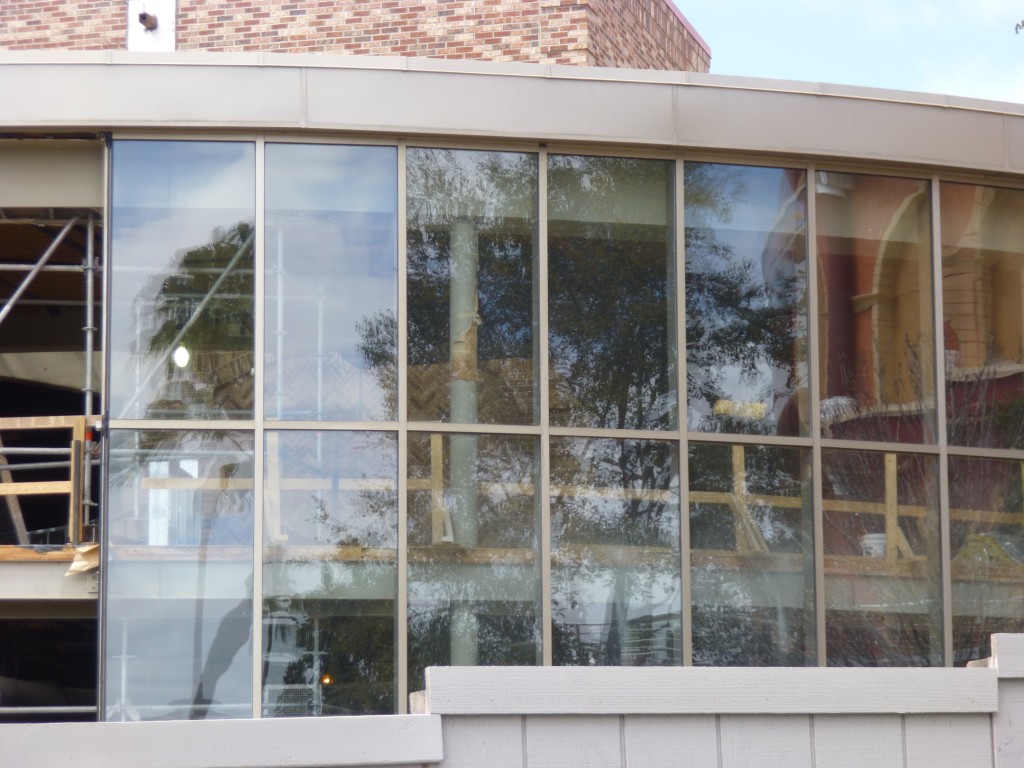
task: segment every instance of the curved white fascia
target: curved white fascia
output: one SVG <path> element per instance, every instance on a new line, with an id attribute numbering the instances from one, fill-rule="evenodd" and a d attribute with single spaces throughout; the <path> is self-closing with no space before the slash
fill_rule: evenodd
<path id="1" fill-rule="evenodd" d="M 0 53 L 0 81 L 6 97 L 0 103 L 0 134 L 45 130 L 94 131 L 203 130 L 317 132 L 393 137 L 442 137 L 782 155 L 798 158 L 833 158 L 866 163 L 894 163 L 1001 174 L 1024 174 L 1024 105 L 873 89 L 683 73 L 419 59 L 265 54 L 60 52 Z"/>

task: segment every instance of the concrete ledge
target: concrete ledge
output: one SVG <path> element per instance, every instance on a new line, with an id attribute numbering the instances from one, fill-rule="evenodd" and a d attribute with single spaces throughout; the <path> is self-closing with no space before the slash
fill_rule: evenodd
<path id="1" fill-rule="evenodd" d="M 991 638 L 992 658 L 991 656 L 992 666 L 996 671 L 999 678 L 1024 678 L 1024 634 L 994 634 Z"/>
<path id="2" fill-rule="evenodd" d="M 991 713 L 998 709 L 997 675 L 995 669 L 819 668 L 615 668 L 437 667 L 426 670 L 426 692 L 412 698 L 414 710 L 444 715 L 663 714 L 886 714 Z"/>
<path id="3" fill-rule="evenodd" d="M 380 716 L 203 721 L 0 725 L 0 764 L 14 766 L 45 766 L 49 768 L 108 768 L 113 765 L 153 768 L 265 768 L 284 766 L 291 768 L 369 765 L 419 764 L 440 761 L 443 755 L 441 718 L 432 716 L 412 715 L 386 715 Z"/>

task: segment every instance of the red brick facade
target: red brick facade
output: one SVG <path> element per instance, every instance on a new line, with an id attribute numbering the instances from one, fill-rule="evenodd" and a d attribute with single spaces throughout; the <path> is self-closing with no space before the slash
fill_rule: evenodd
<path id="1" fill-rule="evenodd" d="M 51 48 L 82 50 L 124 49 L 125 45 L 126 1 L 122 0 L 0 0 L 0 50 L 25 50 Z"/>
<path id="2" fill-rule="evenodd" d="M 533 62 L 676 70 L 708 71 L 709 54 L 704 43 L 667 0 L 452 0 L 448 1 L 406 0 L 177 0 L 177 50 L 252 51 L 403 56 Z M 124 49 L 126 40 L 127 0 L 0 0 L 0 49 Z"/>
<path id="3" fill-rule="evenodd" d="M 708 72 L 710 64 L 710 53 L 705 43 L 672 5 L 671 0 L 588 0 L 589 63 L 596 66 Z"/>

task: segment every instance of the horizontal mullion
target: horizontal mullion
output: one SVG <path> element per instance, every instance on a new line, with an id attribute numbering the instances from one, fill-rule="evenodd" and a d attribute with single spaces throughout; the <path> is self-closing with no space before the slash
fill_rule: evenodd
<path id="1" fill-rule="evenodd" d="M 574 427 L 552 427 L 548 430 L 550 435 L 556 437 L 606 438 L 643 439 L 650 440 L 677 441 L 681 440 L 681 433 L 677 430 L 647 430 L 586 428 Z"/>
<path id="2" fill-rule="evenodd" d="M 110 419 L 108 426 L 110 430 L 157 431 L 251 431 L 255 430 L 255 422 L 251 419 L 233 421 L 229 420 L 201 420 L 197 421 L 179 419 L 157 420 L 135 419 Z"/>
<path id="3" fill-rule="evenodd" d="M 784 447 L 797 447 L 810 448 L 813 444 L 813 439 L 809 437 L 762 435 L 753 435 L 738 433 L 733 434 L 716 432 L 712 433 L 688 432 L 686 436 L 689 443 L 719 443 L 753 445 L 770 445 Z"/>
<path id="4" fill-rule="evenodd" d="M 920 444 L 896 443 L 877 441 L 855 441 L 831 439 L 821 439 L 820 444 L 823 449 L 829 449 L 854 450 L 876 452 L 914 454 L 937 455 L 941 452 L 939 446 L 934 444 Z"/>
<path id="5" fill-rule="evenodd" d="M 410 422 L 407 426 L 409 432 L 426 433 L 461 433 L 484 434 L 531 435 L 538 435 L 542 434 L 542 428 L 537 425 L 478 424 L 458 424 L 447 422 Z"/>

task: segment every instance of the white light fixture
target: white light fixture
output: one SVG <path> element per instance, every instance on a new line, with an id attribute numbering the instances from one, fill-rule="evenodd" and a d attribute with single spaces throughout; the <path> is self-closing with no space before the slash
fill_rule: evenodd
<path id="1" fill-rule="evenodd" d="M 183 346 L 179 346 L 173 353 L 172 357 L 173 361 L 177 367 L 182 368 L 186 367 L 188 365 L 190 358 L 190 352 Z"/>

